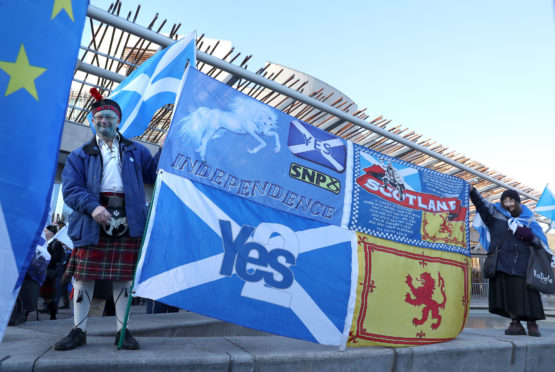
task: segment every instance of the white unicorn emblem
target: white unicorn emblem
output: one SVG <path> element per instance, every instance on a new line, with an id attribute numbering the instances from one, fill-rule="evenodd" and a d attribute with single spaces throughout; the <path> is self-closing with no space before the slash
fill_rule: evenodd
<path id="1" fill-rule="evenodd" d="M 179 121 L 177 125 L 179 128 L 179 135 L 192 141 L 196 147 L 195 151 L 199 153 L 202 161 L 205 161 L 205 157 L 208 143 L 211 139 L 217 138 L 224 134 L 226 130 L 241 135 L 251 135 L 259 144 L 253 148 L 246 150 L 250 153 L 256 153 L 268 144 L 260 136 L 273 136 L 275 139 L 274 153 L 278 153 L 281 147 L 279 141 L 276 122 L 277 118 L 272 109 L 252 99 L 248 98 L 238 97 L 233 100 L 229 106 L 230 110 L 211 109 L 207 107 L 200 107 Z"/>

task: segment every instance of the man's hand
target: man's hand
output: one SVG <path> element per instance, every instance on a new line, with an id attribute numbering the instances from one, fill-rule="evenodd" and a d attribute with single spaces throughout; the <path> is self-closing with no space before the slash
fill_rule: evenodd
<path id="1" fill-rule="evenodd" d="M 101 225 L 104 226 L 109 224 L 112 218 L 112 216 L 110 212 L 103 206 L 98 206 L 93 210 L 92 214 L 92 218 Z"/>

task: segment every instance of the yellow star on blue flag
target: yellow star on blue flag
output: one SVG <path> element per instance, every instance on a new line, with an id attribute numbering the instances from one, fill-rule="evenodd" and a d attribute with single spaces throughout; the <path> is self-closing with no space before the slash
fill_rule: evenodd
<path id="1" fill-rule="evenodd" d="M 38 98 L 34 80 L 47 70 L 44 68 L 30 65 L 25 49 L 23 44 L 22 44 L 15 62 L 0 61 L 0 69 L 4 70 L 11 77 L 5 93 L 6 96 L 20 89 L 26 89 L 34 98 L 38 100 Z"/>
<path id="2" fill-rule="evenodd" d="M 72 1 L 70 0 L 55 0 L 54 5 L 52 10 L 52 14 L 51 19 L 53 19 L 63 10 L 65 11 L 72 21 L 74 20 L 72 6 Z"/>
<path id="3" fill-rule="evenodd" d="M 0 342 L 20 286 L 47 219 L 66 109 L 88 5 L 88 0 L 52 0 L 46 1 L 24 0 L 1 0 L 0 5 L 0 33 L 2 37 L 2 46 L 0 50 L 0 110 L 2 117 L 0 124 L 0 156 L 3 160 L 0 165 L 0 284 Z"/>

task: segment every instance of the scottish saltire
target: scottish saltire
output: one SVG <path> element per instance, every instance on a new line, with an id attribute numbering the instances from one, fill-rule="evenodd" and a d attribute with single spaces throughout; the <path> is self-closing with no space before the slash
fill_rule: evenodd
<path id="1" fill-rule="evenodd" d="M 255 329 L 329 345 L 345 345 L 352 316 L 357 265 L 355 232 L 267 207 L 221 190 L 166 172 L 162 171 L 158 176 L 146 233 L 134 283 L 135 295 L 158 300 L 168 304 Z"/>
<path id="2" fill-rule="evenodd" d="M 187 36 L 175 42 L 169 46 L 153 55 L 132 73 L 113 90 L 109 97 L 118 103 L 122 110 L 122 120 L 118 130 L 127 138 L 139 136 L 144 133 L 156 111 L 165 105 L 174 103 L 187 64 L 196 66 L 196 49 L 195 44 L 196 34 L 192 33 Z"/>
<path id="3" fill-rule="evenodd" d="M 473 228 L 478 232 L 479 236 L 479 242 L 486 252 L 489 252 L 489 245 L 491 237 L 490 236 L 489 230 L 485 224 L 484 223 L 479 214 L 480 213 L 476 213 L 473 220 L 472 225 Z"/>
<path id="4" fill-rule="evenodd" d="M 377 237 L 409 245 L 460 253 L 470 255 L 468 240 L 469 232 L 468 227 L 469 185 L 464 180 L 447 175 L 394 158 L 355 144 L 353 150 L 352 207 L 348 228 Z"/>
<path id="5" fill-rule="evenodd" d="M 512 217 L 509 212 L 502 207 L 500 201 L 494 204 L 484 201 L 490 205 L 490 208 L 494 208 L 498 212 L 502 214 L 507 218 L 508 228 L 512 230 L 514 234 L 518 226 L 526 226 L 530 228 L 535 236 L 539 239 L 542 246 L 549 254 L 552 254 L 547 237 L 539 224 L 535 219 L 533 212 L 525 205 L 521 203 L 521 214 L 517 217 Z M 489 229 L 478 214 L 474 217 L 473 226 L 478 232 L 480 236 L 479 239 L 480 243 L 486 251 L 489 251 L 490 241 L 490 236 Z M 554 255 L 552 264 L 555 268 L 555 257 Z"/>
<path id="6" fill-rule="evenodd" d="M 451 340 L 461 332 L 467 320 L 470 301 L 470 258 L 462 254 L 411 246 L 373 237 L 367 234 L 357 233 L 358 242 L 359 272 L 356 291 L 357 297 L 351 329 L 347 346 L 367 346 L 372 345 L 397 347 L 429 344 Z"/>
<path id="7" fill-rule="evenodd" d="M 299 216 L 339 226 L 346 226 L 350 209 L 352 167 L 351 154 L 352 144 L 336 136 L 314 127 L 254 99 L 190 67 L 183 83 L 159 165 L 161 169 L 211 186 L 232 194 Z"/>
<path id="8" fill-rule="evenodd" d="M 555 221 L 555 196 L 549 187 L 549 185 L 547 185 L 544 190 L 540 198 L 535 207 L 534 212 L 535 212 L 548 218 L 553 221 Z"/>
<path id="9" fill-rule="evenodd" d="M 334 135 L 322 130 L 314 130 L 314 127 L 309 124 L 293 119 L 290 123 L 288 142 L 288 147 L 293 154 L 301 158 L 315 162 L 336 171 L 341 172 L 345 169 L 347 152 L 345 142 Z"/>
<path id="10" fill-rule="evenodd" d="M 51 191 L 54 179 L 61 136 L 70 87 L 87 9 L 88 1 L 41 1 L 9 0 L 0 2 L 0 32 L 2 36 L 2 47 L 0 51 L 0 107 L 2 118 L 0 126 L 0 153 L 4 160 L 0 167 L 0 250 L 0 340 L 3 336 L 18 289 L 23 278 L 47 217 Z"/>

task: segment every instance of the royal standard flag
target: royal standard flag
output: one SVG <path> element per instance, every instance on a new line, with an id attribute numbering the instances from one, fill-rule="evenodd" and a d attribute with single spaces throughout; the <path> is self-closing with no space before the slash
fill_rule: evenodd
<path id="1" fill-rule="evenodd" d="M 428 344 L 447 341 L 456 337 L 463 330 L 468 314 L 470 299 L 470 273 L 469 258 L 461 254 L 411 246 L 373 237 L 357 232 L 358 242 L 359 272 L 356 302 L 349 339 L 347 346 L 365 346 L 374 345 L 398 347 Z"/>
<path id="2" fill-rule="evenodd" d="M 2 115 L 0 126 L 0 153 L 4 160 L 0 166 L 0 284 L 0 340 L 3 334 L 21 282 L 27 270 L 28 263 L 38 242 L 47 217 L 51 191 L 56 169 L 59 148 L 70 87 L 87 9 L 88 1 L 53 0 L 47 1 L 3 0 L 0 4 L 0 31 L 3 37 L 0 52 L 0 108 Z"/>

